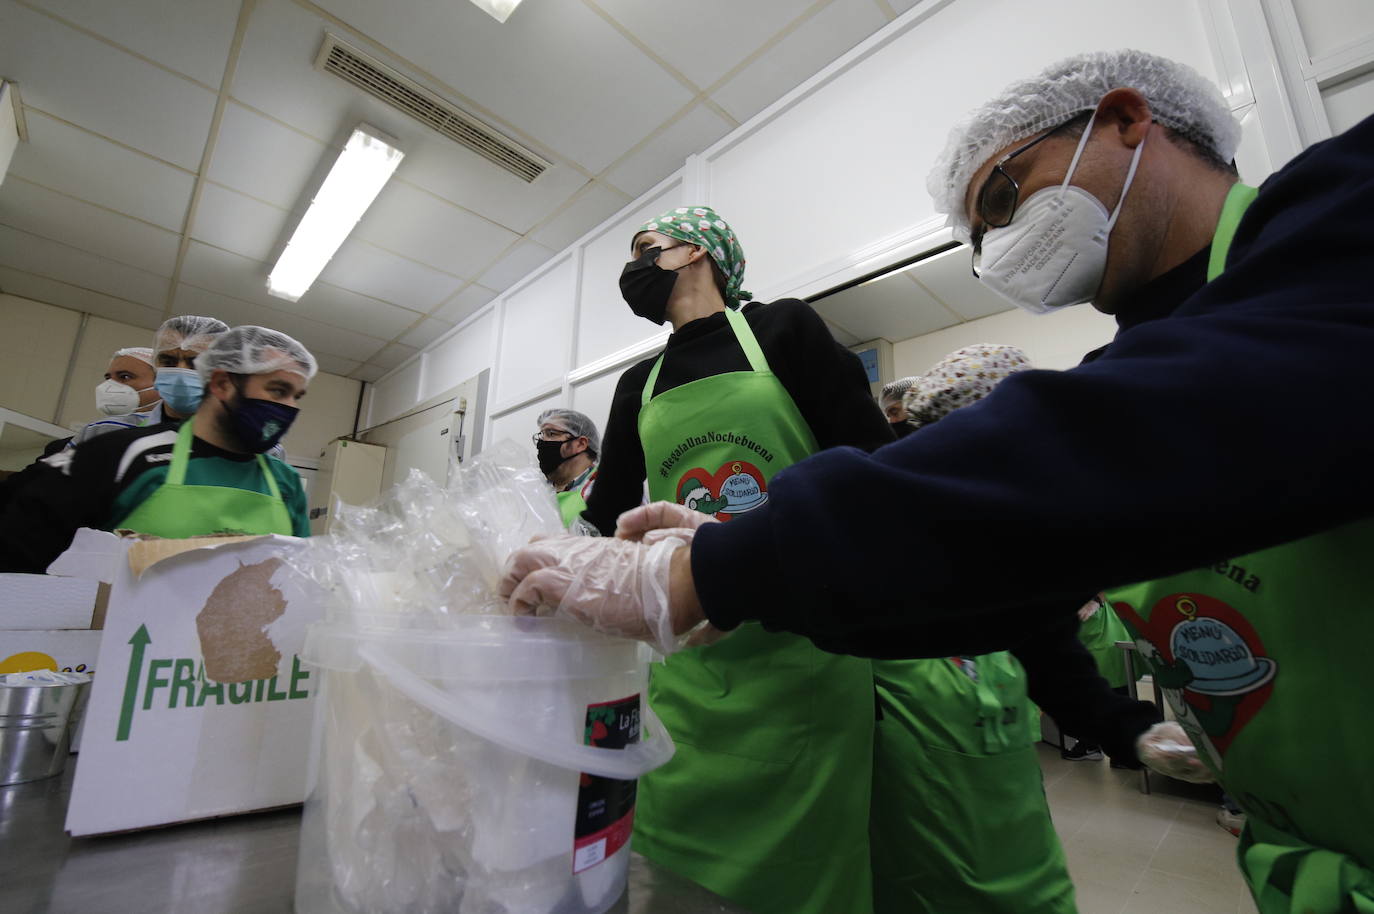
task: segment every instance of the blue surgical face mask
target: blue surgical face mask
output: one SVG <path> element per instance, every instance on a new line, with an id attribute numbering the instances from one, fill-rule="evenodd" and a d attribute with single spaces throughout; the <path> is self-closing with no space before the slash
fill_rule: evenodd
<path id="1" fill-rule="evenodd" d="M 288 431 L 299 412 L 298 408 L 270 400 L 244 396 L 240 391 L 232 405 L 226 404 L 226 410 L 233 433 L 248 452 L 260 454 L 270 450 Z"/>
<path id="2" fill-rule="evenodd" d="M 156 374 L 155 386 L 166 407 L 183 417 L 193 414 L 199 406 L 204 394 L 204 384 L 198 372 L 194 369 L 159 367 Z"/>

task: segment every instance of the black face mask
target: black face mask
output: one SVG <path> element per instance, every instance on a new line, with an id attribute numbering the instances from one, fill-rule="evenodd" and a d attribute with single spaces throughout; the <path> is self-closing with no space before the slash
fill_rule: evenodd
<path id="1" fill-rule="evenodd" d="M 903 438 L 919 429 L 905 421 L 895 423 L 890 423 L 890 427 L 898 439 Z"/>
<path id="2" fill-rule="evenodd" d="M 665 322 L 667 305 L 673 288 L 678 277 L 676 271 L 666 270 L 657 265 L 658 258 L 667 249 L 660 247 L 650 247 L 638 259 L 626 263 L 619 281 L 622 296 L 634 314 L 661 325 Z"/>
<path id="3" fill-rule="evenodd" d="M 566 458 L 561 455 L 561 448 L 568 440 L 556 441 L 549 441 L 541 440 L 536 443 L 538 465 L 542 473 L 547 477 L 554 473 L 559 467 L 571 457 Z"/>

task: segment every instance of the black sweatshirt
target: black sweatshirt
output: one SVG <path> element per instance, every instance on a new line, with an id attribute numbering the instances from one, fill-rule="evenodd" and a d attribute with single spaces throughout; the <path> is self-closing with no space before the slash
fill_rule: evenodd
<path id="1" fill-rule="evenodd" d="M 1374 514 L 1374 430 L 1369 417 L 1370 359 L 1374 349 L 1374 294 L 1368 273 L 1374 252 L 1374 121 L 1369 118 L 1345 134 L 1310 148 L 1266 181 L 1238 228 L 1223 275 L 1193 292 L 1165 316 L 1125 326 L 1096 360 L 1069 371 L 1026 371 L 1003 381 L 988 398 L 871 455 L 850 447 L 821 452 L 774 477 L 767 506 L 697 533 L 691 559 L 697 590 L 711 622 L 726 629 L 748 619 L 808 637 L 824 649 L 875 656 L 943 656 L 1012 646 L 1096 590 L 1172 574 L 1306 536 Z M 916 559 L 901 578 L 885 573 L 894 542 Z"/>
<path id="2" fill-rule="evenodd" d="M 890 427 L 872 397 L 862 364 L 853 353 L 835 341 L 821 317 L 805 302 L 789 298 L 768 304 L 748 302 L 742 310 L 772 370 L 797 406 L 821 448 L 849 445 L 871 450 L 895 440 Z M 618 515 L 640 505 L 647 468 L 637 425 L 644 385 L 657 358 L 656 354 L 628 368 L 618 382 L 605 431 L 597 480 L 582 516 L 606 535 L 613 535 Z M 654 395 L 696 380 L 750 368 L 723 311 L 685 324 L 669 337 Z"/>

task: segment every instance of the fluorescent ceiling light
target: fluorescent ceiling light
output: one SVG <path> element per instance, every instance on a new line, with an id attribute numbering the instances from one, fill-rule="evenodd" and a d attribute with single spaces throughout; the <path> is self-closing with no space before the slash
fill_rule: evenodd
<path id="1" fill-rule="evenodd" d="M 268 278 L 268 294 L 291 301 L 297 301 L 310 287 L 394 172 L 404 155 L 391 138 L 363 123 L 355 129 L 294 232 Z"/>
<path id="2" fill-rule="evenodd" d="M 522 0 L 470 0 L 473 4 L 487 13 L 499 22 L 504 23 Z"/>

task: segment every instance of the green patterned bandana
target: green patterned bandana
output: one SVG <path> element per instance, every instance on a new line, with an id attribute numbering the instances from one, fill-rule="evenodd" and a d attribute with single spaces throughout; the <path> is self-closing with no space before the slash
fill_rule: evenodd
<path id="1" fill-rule="evenodd" d="M 640 227 L 635 234 L 652 231 L 704 248 L 726 278 L 725 298 L 727 306 L 738 307 L 742 302 L 753 299 L 752 294 L 741 289 L 746 261 L 741 247 L 729 225 L 708 206 L 674 208 Z"/>

